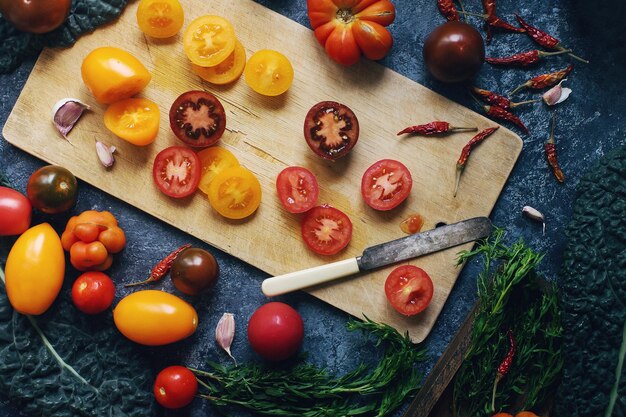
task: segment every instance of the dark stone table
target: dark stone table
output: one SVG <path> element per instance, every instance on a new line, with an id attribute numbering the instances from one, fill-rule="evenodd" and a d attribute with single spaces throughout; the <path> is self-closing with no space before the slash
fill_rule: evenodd
<path id="1" fill-rule="evenodd" d="M 607 152 L 625 143 L 626 85 L 624 78 L 626 67 L 626 46 L 623 20 L 626 15 L 626 7 L 619 0 L 598 2 L 556 0 L 548 2 L 536 0 L 524 2 L 501 0 L 498 5 L 499 14 L 511 23 L 515 12 L 561 39 L 563 43 L 591 61 L 588 66 L 571 60 L 575 67 L 566 84 L 574 90 L 568 101 L 550 109 L 541 104 L 519 108 L 518 113 L 532 132 L 523 136 L 524 150 L 491 216 L 495 224 L 506 228 L 510 242 L 522 238 L 534 248 L 547 254 L 540 270 L 550 279 L 557 279 L 565 240 L 564 230 L 570 216 L 578 181 Z M 214 328 L 223 311 L 235 313 L 238 330 L 232 352 L 240 362 L 259 360 L 249 347 L 245 333 L 247 320 L 255 309 L 267 301 L 260 291 L 259 284 L 266 274 L 185 234 L 127 204 L 104 193 L 81 181 L 78 202 L 72 214 L 88 209 L 109 210 L 116 214 L 127 232 L 128 246 L 116 259 L 109 273 L 113 276 L 141 278 L 172 248 L 188 242 L 208 249 L 216 255 L 221 268 L 220 280 L 214 292 L 195 303 L 201 318 L 201 326 L 193 337 L 170 348 L 145 349 L 153 359 L 154 370 L 178 362 L 201 368 L 206 359 L 228 362 L 227 357 L 214 344 Z M 345 331 L 346 314 L 304 293 L 300 292 L 276 298 L 295 307 L 303 316 L 306 328 L 303 349 L 309 352 L 309 361 L 340 375 L 362 361 L 372 361 L 374 353 L 365 337 Z M 474 110 L 480 110 L 461 86 L 442 85 L 431 78 L 424 67 L 421 54 L 424 39 L 435 26 L 445 20 L 437 12 L 434 0 L 396 0 L 397 18 L 391 28 L 395 41 L 392 51 L 382 64 Z M 427 374 L 465 318 L 476 297 L 475 279 L 480 266 L 475 262 L 467 266 L 461 274 L 434 329 L 425 342 L 430 359 L 422 367 Z M 474 83 L 492 91 L 505 92 L 537 74 L 562 68 L 571 61 L 565 56 L 547 58 L 534 69 L 506 69 L 484 66 Z M 24 191 L 29 174 L 45 163 L 9 145 L 4 139 L 0 144 L 0 167 L 19 190 Z M 4 124 L 34 64 L 34 59 L 23 63 L 14 73 L 0 76 L 0 128 Z M 563 185 L 557 183 L 548 169 L 543 151 L 551 110 L 557 113 L 556 139 L 566 180 Z M 489 56 L 504 56 L 536 47 L 526 36 L 498 32 L 486 49 Z M 265 5 L 307 26 L 305 0 L 259 0 Z M 541 225 L 521 216 L 521 207 L 528 204 L 542 211 L 547 219 L 547 233 L 542 237 Z M 209 404 L 196 400 L 190 409 L 175 415 L 207 416 L 217 414 Z M 64 216 L 35 215 L 34 222 L 50 221 L 59 231 L 71 213 Z M 467 10 L 480 12 L 480 1 L 466 1 Z M 0 416 L 18 415 L 8 406 L 3 407 Z M 515 97 L 520 100 L 531 96 L 525 92 Z M 171 282 L 165 281 L 163 288 L 171 290 Z M 471 24 L 482 25 L 477 19 L 471 18 Z"/>

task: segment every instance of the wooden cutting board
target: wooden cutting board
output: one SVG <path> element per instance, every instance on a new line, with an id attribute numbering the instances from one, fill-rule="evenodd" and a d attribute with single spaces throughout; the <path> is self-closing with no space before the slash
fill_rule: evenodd
<path id="1" fill-rule="evenodd" d="M 203 14 L 217 14 L 230 19 L 249 56 L 259 49 L 278 49 L 293 63 L 296 78 L 287 94 L 271 98 L 255 94 L 242 79 L 230 86 L 218 87 L 205 83 L 191 72 L 189 63 L 182 50 L 182 33 L 170 40 L 150 40 L 139 31 L 135 17 L 137 2 L 131 2 L 118 21 L 82 38 L 70 49 L 43 50 L 3 130 L 4 137 L 12 144 L 52 164 L 65 166 L 81 179 L 273 275 L 285 273 L 359 255 L 365 247 L 403 236 L 399 224 L 411 213 L 420 213 L 425 219 L 424 231 L 440 222 L 450 223 L 471 217 L 489 215 L 522 149 L 522 140 L 503 126 L 473 153 L 464 174 L 457 197 L 453 197 L 455 163 L 463 146 L 474 133 L 463 133 L 441 138 L 399 138 L 395 133 L 408 125 L 446 119 L 454 125 L 488 127 L 495 123 L 378 64 L 364 61 L 348 69 L 330 61 L 308 28 L 249 0 L 183 0 L 187 23 Z M 227 112 L 227 131 L 219 143 L 233 152 L 241 162 L 260 178 L 264 200 L 255 215 L 243 221 L 229 221 L 217 215 L 201 192 L 183 201 L 172 200 L 155 189 L 151 175 L 153 158 L 163 148 L 179 143 L 169 128 L 167 116 L 171 104 L 179 94 L 192 89 L 206 89 L 220 98 Z M 111 135 L 103 125 L 104 106 L 97 104 L 81 81 L 80 66 L 84 57 L 94 48 L 108 45 L 117 46 L 132 52 L 151 71 L 153 79 L 141 95 L 159 103 L 162 115 L 159 136 L 152 146 L 137 148 Z M 455 266 L 455 254 L 466 245 L 411 261 L 428 272 L 436 285 L 433 301 L 426 311 L 416 317 L 404 318 L 388 305 L 382 288 L 390 267 L 309 290 L 315 296 L 355 316 L 388 323 L 403 332 L 408 330 L 413 341 L 422 341 L 430 331 L 461 269 Z M 317 256 L 306 248 L 300 236 L 299 222 L 302 216 L 286 213 L 276 198 L 275 177 L 284 167 L 293 165 L 305 166 L 317 175 L 320 186 L 320 203 L 329 203 L 348 214 L 354 225 L 352 241 L 342 253 L 329 257 Z M 302 135 L 304 117 L 312 104 L 329 99 L 348 105 L 356 113 L 361 126 L 360 140 L 349 156 L 332 164 L 311 153 Z M 409 167 L 415 184 L 408 200 L 391 212 L 376 212 L 364 204 L 360 194 L 360 178 L 367 167 L 382 158 L 397 159 Z M 50 112 L 57 99 L 74 96 L 93 106 L 69 135 L 71 143 L 61 138 L 52 126 Z M 116 164 L 108 171 L 99 164 L 95 150 L 96 139 L 117 147 Z"/>

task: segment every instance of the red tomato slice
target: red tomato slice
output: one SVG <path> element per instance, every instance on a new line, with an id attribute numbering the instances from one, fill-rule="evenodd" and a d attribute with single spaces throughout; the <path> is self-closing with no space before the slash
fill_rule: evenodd
<path id="1" fill-rule="evenodd" d="M 153 166 L 153 176 L 156 186 L 165 194 L 171 197 L 177 198 L 181 198 L 189 196 L 197 189 L 201 174 L 201 162 L 198 156 L 191 149 L 181 146 L 172 146 L 161 151 L 156 157 Z"/>
<path id="2" fill-rule="evenodd" d="M 337 253 L 347 246 L 352 236 L 352 224 L 348 216 L 340 210 L 326 205 L 321 205 L 313 208 L 309 210 L 301 225 L 302 236 L 307 246 L 316 253 L 324 255 L 331 255 Z"/>
<path id="3" fill-rule="evenodd" d="M 434 290 L 432 281 L 428 274 L 420 268 L 412 265 L 403 265 L 394 269 L 387 278 L 385 284 L 385 293 L 389 302 L 395 310 L 404 315 L 410 316 L 418 314 L 425 309 L 430 304 Z"/>
<path id="4" fill-rule="evenodd" d="M 312 172 L 302 167 L 295 166 L 286 168 L 280 172 L 276 180 L 277 193 L 280 201 L 287 211 L 291 213 L 303 213 L 315 206 L 319 193 L 319 187 L 316 178 Z"/>
<path id="5" fill-rule="evenodd" d="M 361 192 L 364 199 L 367 204 L 374 209 L 384 211 L 393 209 L 405 200 L 408 196 L 412 187 L 412 177 L 407 167 L 399 161 L 387 159 L 383 159 L 370 166 L 365 172 L 362 178 Z"/>

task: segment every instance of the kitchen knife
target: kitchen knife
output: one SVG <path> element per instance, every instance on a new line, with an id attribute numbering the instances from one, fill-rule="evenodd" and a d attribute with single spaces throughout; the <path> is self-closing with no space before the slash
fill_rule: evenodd
<path id="1" fill-rule="evenodd" d="M 486 237 L 490 234 L 492 227 L 491 221 L 485 217 L 476 217 L 452 224 L 443 226 L 424 232 L 412 235 L 370 247 L 364 250 L 361 256 L 265 279 L 262 283 L 262 291 L 267 296 L 275 296 L 330 281 L 342 277 L 377 268 L 456 246 Z"/>

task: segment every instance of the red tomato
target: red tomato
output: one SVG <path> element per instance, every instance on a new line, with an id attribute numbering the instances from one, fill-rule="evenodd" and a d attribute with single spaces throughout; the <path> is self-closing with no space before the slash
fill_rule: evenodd
<path id="1" fill-rule="evenodd" d="M 316 253 L 324 255 L 331 255 L 337 253 L 347 246 L 352 236 L 352 224 L 348 216 L 338 209 L 325 205 L 321 205 L 313 208 L 309 210 L 301 225 L 302 236 L 307 246 Z"/>
<path id="2" fill-rule="evenodd" d="M 113 281 L 105 274 L 101 272 L 91 271 L 82 274 L 77 278 L 72 287 L 71 297 L 74 304 L 79 310 L 87 314 L 97 314 L 103 312 L 111 306 L 115 295 L 115 287 Z"/>
<path id="3" fill-rule="evenodd" d="M 383 211 L 393 209 L 405 200 L 408 196 L 412 187 L 412 177 L 407 167 L 399 161 L 387 159 L 383 159 L 375 163 L 366 170 L 362 177 L 361 192 L 364 199 L 367 204 L 374 209 Z"/>
<path id="4" fill-rule="evenodd" d="M 387 278 L 385 284 L 385 294 L 392 307 L 402 314 L 408 316 L 416 315 L 425 309 L 429 304 L 432 298 L 434 290 L 432 280 L 425 271 L 418 267 L 411 265 L 403 265 L 394 269 Z"/>
<path id="5" fill-rule="evenodd" d="M 288 305 L 280 302 L 270 302 L 258 308 L 251 317 L 248 323 L 248 336 L 249 342 L 253 349 L 265 359 L 273 361 L 278 361 L 286 359 L 294 355 L 299 348 L 303 340 L 304 334 L 304 328 L 302 319 L 298 312 Z"/>
<path id="6" fill-rule="evenodd" d="M 181 146 L 172 146 L 161 151 L 156 157 L 153 166 L 153 176 L 156 186 L 165 194 L 171 197 L 178 198 L 186 197 L 192 194 L 197 189 L 201 174 L 201 162 L 198 156 L 191 149 Z"/>
<path id="7" fill-rule="evenodd" d="M 196 378 L 192 371 L 185 367 L 181 366 L 169 366 L 161 371 L 157 376 L 153 388 L 153 392 L 158 403 L 162 406 L 169 409 L 176 409 L 184 407 L 192 401 L 198 390 L 198 386 Z"/>
<path id="8" fill-rule="evenodd" d="M 368 59 L 378 60 L 383 58 L 392 47 L 393 41 L 391 34 L 385 27 L 391 24 L 395 18 L 395 8 L 389 0 L 353 0 L 349 1 L 325 0 L 307 0 L 308 16 L 315 35 L 320 44 L 325 47 L 327 54 L 338 63 L 345 65 L 354 65 L 359 59 L 362 52 Z"/>
<path id="9" fill-rule="evenodd" d="M 189 91 L 180 95 L 171 106 L 169 113 L 169 118 L 170 126 L 176 137 L 186 144 L 193 147 L 205 147 L 213 145 L 219 140 L 225 131 L 226 123 L 226 118 L 224 109 L 220 101 L 213 95 L 207 92 L 206 91 Z"/>
<path id="10" fill-rule="evenodd" d="M 277 193 L 280 201 L 287 211 L 291 213 L 303 213 L 315 206 L 319 193 L 319 187 L 316 178 L 312 172 L 302 167 L 295 166 L 288 167 L 279 173 L 276 180 Z"/>
<path id="11" fill-rule="evenodd" d="M 18 235 L 23 233 L 30 227 L 32 214 L 32 206 L 28 198 L 19 192 L 10 188 L 0 186 L 0 236 Z"/>

